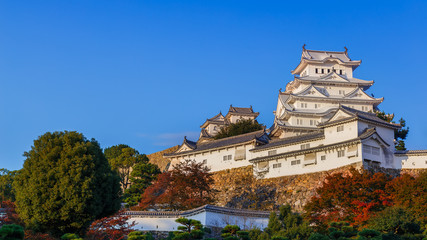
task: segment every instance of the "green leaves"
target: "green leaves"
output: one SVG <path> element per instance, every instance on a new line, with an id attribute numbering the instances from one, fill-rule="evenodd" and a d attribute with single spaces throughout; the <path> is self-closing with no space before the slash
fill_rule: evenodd
<path id="1" fill-rule="evenodd" d="M 16 201 L 18 213 L 27 226 L 35 230 L 52 232 L 58 235 L 68 232 L 75 232 L 84 231 L 94 219 L 114 213 L 120 208 L 120 189 L 118 176 L 112 171 L 97 141 L 93 139 L 89 141 L 81 133 L 65 131 L 61 132 L 47 133 L 36 139 L 30 151 L 25 153 L 26 158 L 23 168 L 14 180 L 14 187 L 16 191 Z"/>
<path id="2" fill-rule="evenodd" d="M 256 120 L 247 119 L 242 119 L 236 123 L 233 123 L 225 127 L 221 128 L 217 135 L 216 134 L 215 139 L 219 139 L 238 135 L 246 133 L 254 132 L 255 131 L 261 130 L 263 129 L 263 125 L 259 124 Z"/>

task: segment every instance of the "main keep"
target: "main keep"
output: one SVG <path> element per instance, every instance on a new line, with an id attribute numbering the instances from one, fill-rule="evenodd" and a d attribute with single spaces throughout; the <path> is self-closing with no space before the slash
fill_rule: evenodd
<path id="1" fill-rule="evenodd" d="M 188 159 L 204 163 L 214 171 L 253 165 L 254 175 L 259 178 L 268 178 L 308 173 L 328 170 L 360 162 L 364 168 L 380 167 L 397 169 L 406 168 L 427 168 L 427 151 L 420 150 L 410 151 L 395 151 L 394 131 L 400 129 L 400 125 L 385 121 L 377 117 L 375 113 L 383 99 L 370 96 L 365 91 L 373 85 L 374 81 L 364 80 L 353 77 L 354 70 L 361 64 L 361 60 L 352 60 L 349 56 L 347 50 L 340 52 L 308 50 L 303 47 L 301 60 L 297 67 L 291 71 L 295 78 L 286 85 L 285 91 L 279 90 L 277 107 L 274 113 L 274 123 L 272 128 L 216 140 L 214 138 L 220 128 L 244 119 L 256 120 L 259 113 L 253 111 L 252 107 L 248 108 L 230 107 L 229 112 L 224 116 L 220 113 L 201 124 L 201 132 L 198 141 L 191 141 L 186 138 L 176 152 L 163 155 L 171 160 L 171 166 Z"/>

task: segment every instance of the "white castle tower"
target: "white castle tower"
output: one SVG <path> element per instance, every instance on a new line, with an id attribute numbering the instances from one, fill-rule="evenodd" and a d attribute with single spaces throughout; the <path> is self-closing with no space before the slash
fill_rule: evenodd
<path id="1" fill-rule="evenodd" d="M 332 117 L 340 105 L 346 106 L 354 109 L 366 112 L 372 112 L 383 100 L 383 98 L 374 98 L 365 93 L 368 88 L 373 85 L 374 81 L 361 80 L 353 77 L 353 71 L 361 64 L 361 60 L 351 60 L 347 52 L 347 48 L 342 52 L 307 50 L 304 44 L 300 64 L 290 73 L 294 74 L 294 80 L 288 83 L 284 92 L 280 90 L 278 99 L 277 110 L 274 112 L 275 116 L 274 124 L 271 130 L 270 138 L 281 138 L 299 135 L 306 133 L 318 131 L 317 125 L 326 121 Z"/>

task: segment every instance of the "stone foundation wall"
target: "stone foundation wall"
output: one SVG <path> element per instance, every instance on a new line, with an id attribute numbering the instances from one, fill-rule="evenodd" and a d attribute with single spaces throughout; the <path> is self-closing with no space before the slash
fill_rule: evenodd
<path id="1" fill-rule="evenodd" d="M 215 205 L 244 209 L 269 210 L 277 209 L 279 205 L 290 204 L 295 211 L 302 211 L 304 206 L 315 194 L 315 189 L 321 186 L 326 176 L 339 172 L 348 172 L 350 168 L 362 169 L 362 162 L 331 170 L 314 173 L 266 179 L 256 179 L 253 177 L 252 166 L 245 167 L 226 170 L 214 173 L 214 177 L 215 183 L 213 188 L 217 191 Z M 393 176 L 398 176 L 401 171 L 394 169 L 374 169 L 374 171 L 384 172 Z M 403 173 L 409 173 L 413 175 L 419 174 L 422 170 L 415 170 L 404 169 Z"/>

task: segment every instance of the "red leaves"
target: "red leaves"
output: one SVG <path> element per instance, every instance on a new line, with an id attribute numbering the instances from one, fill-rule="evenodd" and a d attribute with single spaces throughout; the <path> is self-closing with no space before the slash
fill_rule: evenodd
<path id="1" fill-rule="evenodd" d="M 120 240 L 124 239 L 129 233 L 133 231 L 132 228 L 135 224 L 134 222 L 130 223 L 128 221 L 130 217 L 121 215 L 121 212 L 120 212 L 112 216 L 99 219 L 94 221 L 89 228 L 88 232 L 86 234 L 86 239 L 91 240 Z"/>
<path id="2" fill-rule="evenodd" d="M 325 179 L 324 185 L 316 190 L 318 195 L 312 198 L 310 202 L 305 207 L 310 220 L 319 224 L 326 224 L 332 221 L 347 221 L 353 225 L 362 225 L 377 212 L 382 210 L 387 206 L 391 206 L 391 197 L 384 191 L 387 184 L 392 178 L 382 173 L 377 173 L 373 174 L 368 172 L 360 172 L 355 169 L 351 169 L 347 174 L 340 173 L 332 174 Z"/>
<path id="3" fill-rule="evenodd" d="M 0 214 L 0 226 L 1 226 L 5 224 L 20 224 L 20 220 L 18 215 L 16 212 L 16 207 L 15 203 L 9 200 L 1 202 L 0 206 L 3 210 L 3 213 L 5 214 Z"/>
<path id="4" fill-rule="evenodd" d="M 212 175 L 207 167 L 201 163 L 197 163 L 194 161 L 187 160 L 178 164 L 170 171 L 159 175 L 156 182 L 153 185 L 149 186 L 143 194 L 139 207 L 145 209 L 151 206 L 160 205 L 166 206 L 173 209 L 189 209 L 210 203 L 212 199 L 211 195 L 212 191 L 210 186 L 213 184 L 213 180 Z"/>

